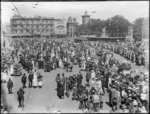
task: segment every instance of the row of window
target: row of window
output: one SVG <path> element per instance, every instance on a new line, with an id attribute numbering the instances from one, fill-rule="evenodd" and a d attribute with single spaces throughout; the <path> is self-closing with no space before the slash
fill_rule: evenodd
<path id="1" fill-rule="evenodd" d="M 56 31 L 56 33 L 66 33 L 66 31 Z"/>
<path id="2" fill-rule="evenodd" d="M 55 31 L 53 30 L 49 31 L 49 30 L 42 31 L 36 30 L 37 31 L 29 30 L 12 30 L 12 34 L 19 33 L 41 33 L 39 32 L 46 33 L 53 33 Z"/>
<path id="3" fill-rule="evenodd" d="M 29 23 L 29 24 L 33 23 L 38 24 L 36 23 L 41 23 L 54 24 L 54 21 L 48 20 L 23 20 L 25 21 L 21 20 L 14 20 L 13 19 L 12 24 L 24 24 Z"/>
<path id="4" fill-rule="evenodd" d="M 54 26 L 52 25 L 23 25 L 19 24 L 21 25 L 12 25 L 12 27 L 17 28 L 27 27 L 27 28 L 31 27 L 34 28 L 45 27 L 50 28 Z"/>

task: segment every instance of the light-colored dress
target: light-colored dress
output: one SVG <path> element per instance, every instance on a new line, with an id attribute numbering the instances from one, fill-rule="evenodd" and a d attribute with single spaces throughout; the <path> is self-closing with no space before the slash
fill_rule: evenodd
<path id="1" fill-rule="evenodd" d="M 11 76 L 14 72 L 14 69 L 12 64 L 10 67 L 10 74 Z"/>
<path id="2" fill-rule="evenodd" d="M 62 68 L 63 68 L 63 63 L 61 59 L 59 59 L 59 67 Z"/>
<path id="3" fill-rule="evenodd" d="M 2 75 L 1 80 L 6 81 L 7 81 L 7 76 L 8 78 L 7 73 L 3 72 L 1 74 L 1 77 Z"/>
<path id="4" fill-rule="evenodd" d="M 34 74 L 33 81 L 33 85 L 35 88 L 38 84 L 37 75 L 36 71 Z"/>
<path id="5" fill-rule="evenodd" d="M 96 89 L 99 95 L 102 94 L 103 94 L 102 85 L 101 80 L 98 80 L 96 83 Z"/>

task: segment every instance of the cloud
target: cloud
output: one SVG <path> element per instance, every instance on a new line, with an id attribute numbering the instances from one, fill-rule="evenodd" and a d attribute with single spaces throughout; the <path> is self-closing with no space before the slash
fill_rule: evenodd
<path id="1" fill-rule="evenodd" d="M 38 15 L 50 17 L 59 18 L 63 18 L 67 19 L 69 16 L 76 17 L 78 22 L 82 23 L 81 22 L 82 18 L 81 17 L 84 13 L 86 10 L 91 16 L 91 18 L 99 18 L 104 20 L 110 17 L 117 15 L 121 15 L 128 19 L 131 22 L 135 20 L 137 18 L 141 16 L 142 17 L 148 17 L 149 15 L 149 6 L 148 1 L 126 1 L 118 2 L 112 1 L 114 2 L 40 2 L 36 4 L 38 4 L 34 9 L 33 7 L 35 3 L 36 2 L 14 2 L 15 5 L 18 9 L 22 16 L 33 16 L 38 14 Z M 2 2 L 2 22 L 5 21 L 9 22 L 10 19 L 14 13 L 11 9 L 14 8 L 11 2 Z M 96 13 L 92 14 L 92 11 L 96 11 Z"/>

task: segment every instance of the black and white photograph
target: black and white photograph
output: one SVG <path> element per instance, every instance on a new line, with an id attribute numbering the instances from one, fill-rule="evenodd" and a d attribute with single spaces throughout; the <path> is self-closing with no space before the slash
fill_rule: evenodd
<path id="1" fill-rule="evenodd" d="M 149 113 L 149 1 L 73 1 L 45 2 L 41 1 L 23 2 L 3 1 L 1 4 L 1 84 L 1 113 Z"/>

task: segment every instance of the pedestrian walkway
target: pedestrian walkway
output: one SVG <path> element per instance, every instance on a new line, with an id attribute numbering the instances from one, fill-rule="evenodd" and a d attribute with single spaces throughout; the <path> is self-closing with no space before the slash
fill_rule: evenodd
<path id="1" fill-rule="evenodd" d="M 7 90 L 6 83 L 3 87 L 5 91 L 6 97 L 9 104 L 9 108 L 11 109 L 11 113 L 48 113 L 53 112 L 60 111 L 63 113 L 67 113 L 71 112 L 82 113 L 82 110 L 78 110 L 79 105 L 79 101 L 72 101 L 71 99 L 71 95 L 69 98 L 61 99 L 58 98 L 55 90 L 56 86 L 55 78 L 58 72 L 60 75 L 64 72 L 66 77 L 69 77 L 70 75 L 77 74 L 79 71 L 80 69 L 76 64 L 73 68 L 73 72 L 67 72 L 63 69 L 60 69 L 54 70 L 50 72 L 44 72 L 43 70 L 39 70 L 36 72 L 42 72 L 40 73 L 44 76 L 43 79 L 43 87 L 42 89 L 36 88 L 37 89 L 31 88 L 32 89 L 26 88 L 25 91 L 25 100 L 24 102 L 25 106 L 23 111 L 21 108 L 18 108 L 17 93 L 17 92 L 22 85 L 21 80 L 21 75 L 20 77 L 16 77 L 14 76 L 10 78 L 12 78 L 14 83 L 15 83 L 13 89 L 14 94 L 13 95 L 9 94 L 7 94 Z M 107 93 L 107 91 L 103 97 L 104 101 L 104 109 L 99 111 L 103 113 L 108 113 L 111 109 L 112 108 L 108 105 L 107 104 L 109 98 Z M 143 71 L 144 67 L 142 66 L 137 66 L 133 63 L 130 63 L 132 67 L 132 69 L 138 69 L 139 71 Z M 126 59 L 122 57 L 121 56 L 114 53 L 114 57 L 118 59 L 121 62 Z M 83 81 L 83 86 L 85 83 L 85 71 L 82 71 L 83 76 L 84 80 Z M 23 73 L 26 73 L 27 77 L 28 76 L 27 72 L 23 70 Z M 27 83 L 27 88 L 28 86 L 28 81 Z"/>

